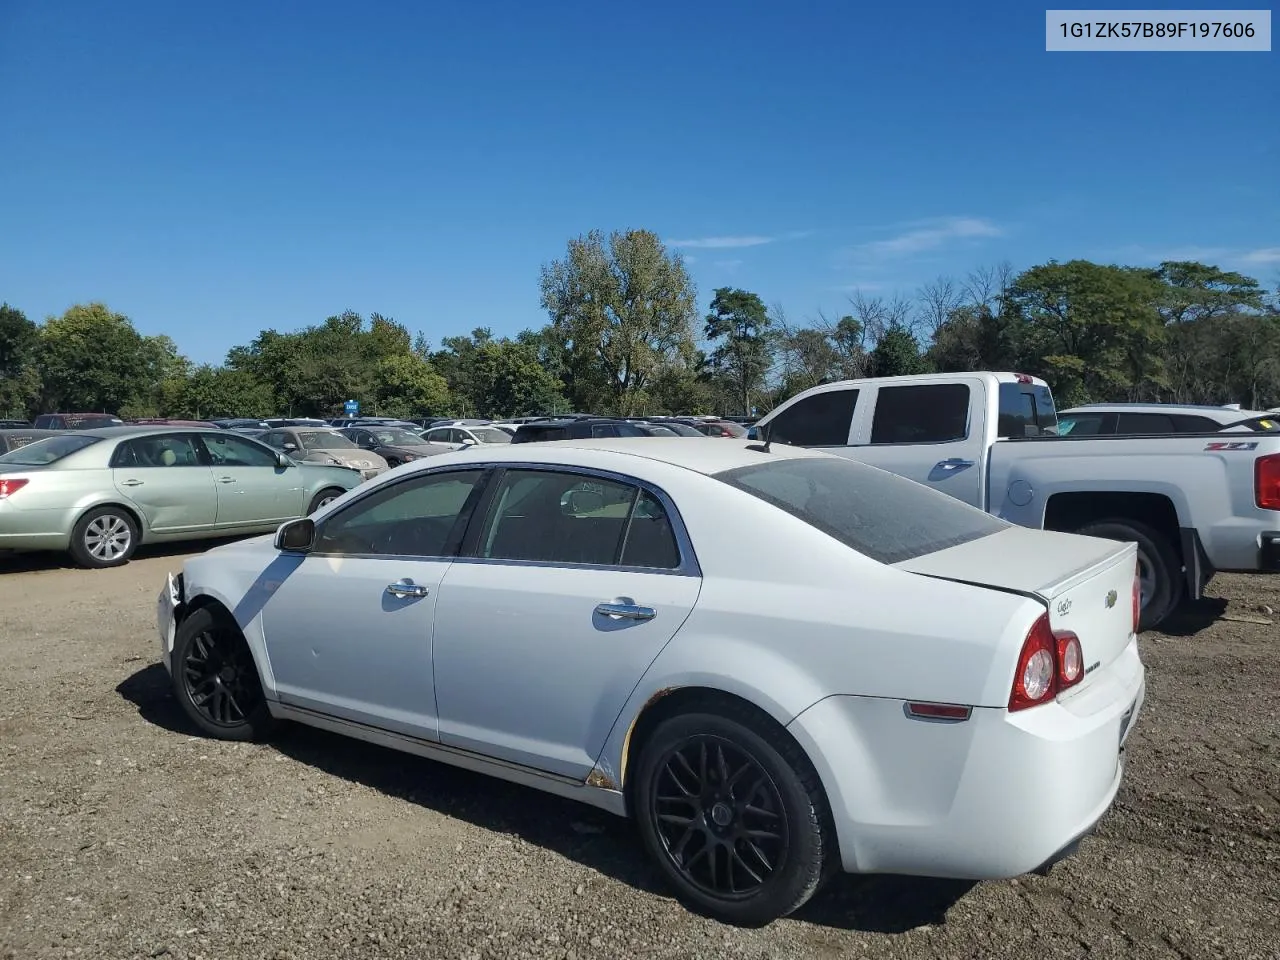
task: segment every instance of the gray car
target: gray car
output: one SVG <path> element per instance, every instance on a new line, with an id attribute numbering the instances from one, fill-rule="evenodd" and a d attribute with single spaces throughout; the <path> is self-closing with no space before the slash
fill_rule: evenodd
<path id="1" fill-rule="evenodd" d="M 378 454 L 364 449 L 335 429 L 302 427 L 286 427 L 265 432 L 259 439 L 270 446 L 287 454 L 293 459 L 310 463 L 344 466 L 359 471 L 363 479 L 370 479 L 388 469 L 388 461 Z"/>
<path id="2" fill-rule="evenodd" d="M 361 448 L 385 459 L 389 466 L 393 468 L 405 463 L 423 458 L 453 452 L 453 447 L 443 444 L 430 443 L 414 433 L 398 427 L 372 426 L 352 426 L 340 431 Z"/>
<path id="3" fill-rule="evenodd" d="M 79 565 L 95 569 L 127 563 L 140 544 L 270 532 L 283 521 L 308 515 L 362 482 L 358 472 L 344 467 L 302 464 L 260 443 L 229 431 L 125 426 L 92 430 L 63 431 L 0 456 L 0 550 L 69 552 Z"/>

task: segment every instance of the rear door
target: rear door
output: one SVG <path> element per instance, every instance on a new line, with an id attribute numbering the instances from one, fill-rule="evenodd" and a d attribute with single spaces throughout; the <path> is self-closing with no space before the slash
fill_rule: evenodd
<path id="1" fill-rule="evenodd" d="M 148 528 L 155 533 L 189 532 L 212 528 L 216 520 L 217 498 L 213 474 L 194 435 L 175 433 L 135 437 L 119 443 L 111 461 L 113 483 L 120 494 L 136 505 L 145 518 Z"/>
<path id="2" fill-rule="evenodd" d="M 976 378 L 956 381 L 872 386 L 867 390 L 870 416 L 860 415 L 855 432 L 855 445 L 846 455 L 932 487 L 974 507 L 984 505 L 986 404 L 984 382 Z"/>

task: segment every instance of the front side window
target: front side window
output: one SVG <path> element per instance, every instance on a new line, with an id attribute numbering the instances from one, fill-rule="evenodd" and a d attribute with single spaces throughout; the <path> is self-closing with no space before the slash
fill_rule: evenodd
<path id="1" fill-rule="evenodd" d="M 713 476 L 798 518 L 872 559 L 889 565 L 951 547 L 1007 529 L 1011 525 L 932 488 L 843 457 L 781 459 L 719 473 Z"/>
<path id="2" fill-rule="evenodd" d="M 116 468 L 140 468 L 186 466 L 203 466 L 199 449 L 193 437 L 180 435 L 161 435 L 135 438 L 120 444 L 113 457 L 112 466 Z"/>
<path id="3" fill-rule="evenodd" d="M 201 440 L 208 452 L 213 466 L 228 467 L 277 467 L 276 454 L 265 446 L 240 437 L 208 434 L 202 435 Z"/>
<path id="4" fill-rule="evenodd" d="M 908 387 L 881 387 L 876 399 L 876 412 L 871 421 L 871 440 L 872 444 L 893 443 L 945 443 L 951 440 L 962 440 L 969 431 L 969 386 L 962 383 L 931 383 Z"/>
<path id="5" fill-rule="evenodd" d="M 426 442 L 437 443 L 447 443 L 452 442 L 449 435 L 450 431 L 446 429 L 429 430 L 425 435 Z"/>
<path id="6" fill-rule="evenodd" d="M 679 566 L 679 551 L 669 517 L 659 500 L 636 485 L 573 473 L 533 470 L 508 470 L 498 485 L 477 545 L 477 554 L 484 559 L 673 569 Z"/>
<path id="7" fill-rule="evenodd" d="M 806 447 L 847 446 L 858 394 L 857 389 L 839 389 L 820 392 L 801 399 L 776 415 L 766 426 L 768 441 Z"/>
<path id="8" fill-rule="evenodd" d="M 483 474 L 479 469 L 426 474 L 385 486 L 325 519 L 317 531 L 314 552 L 331 554 L 438 557 L 449 556 L 456 552 L 471 501 Z"/>

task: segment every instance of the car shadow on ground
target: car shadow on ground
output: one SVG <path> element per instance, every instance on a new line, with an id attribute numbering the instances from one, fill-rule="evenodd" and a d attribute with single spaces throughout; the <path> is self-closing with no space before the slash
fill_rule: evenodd
<path id="1" fill-rule="evenodd" d="M 514 835 L 645 892 L 666 898 L 671 892 L 650 863 L 630 822 L 587 806 L 473 772 L 297 724 L 284 725 L 270 743 L 285 756 L 351 782 L 492 831 Z M 944 923 L 947 911 L 972 887 L 973 883 L 890 876 L 837 876 L 793 918 L 839 929 L 881 933 L 902 933 L 917 927 Z M 163 729 L 186 736 L 199 735 L 170 692 L 169 678 L 161 664 L 151 664 L 120 682 L 115 691 L 136 706 L 142 719 Z"/>
<path id="2" fill-rule="evenodd" d="M 0 575 L 69 569 L 81 569 L 66 552 L 32 552 L 10 553 L 0 552 Z M 232 537 L 206 540 L 181 541 L 140 546 L 130 563 L 154 558 L 175 557 L 199 553 L 218 545 L 233 542 Z M 122 569 L 118 567 L 109 569 Z"/>
<path id="3" fill-rule="evenodd" d="M 1214 597 L 1203 597 L 1198 600 L 1185 602 L 1159 625 L 1158 632 L 1167 636 L 1184 638 L 1194 636 L 1219 619 L 1227 611 L 1228 600 Z"/>

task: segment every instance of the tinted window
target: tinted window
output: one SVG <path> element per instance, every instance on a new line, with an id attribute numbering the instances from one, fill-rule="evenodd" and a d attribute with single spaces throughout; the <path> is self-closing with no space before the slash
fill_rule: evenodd
<path id="1" fill-rule="evenodd" d="M 118 445 L 111 466 L 121 468 L 136 468 L 190 466 L 202 466 L 199 450 L 192 436 L 165 435 L 134 438 Z"/>
<path id="2" fill-rule="evenodd" d="M 69 455 L 100 441 L 100 437 L 80 436 L 60 436 L 34 441 L 1 456 L 0 463 L 26 465 L 40 465 L 53 463 Z"/>
<path id="3" fill-rule="evenodd" d="M 1121 412 L 1118 416 L 1116 432 L 1122 434 L 1141 434 L 1172 433 L 1176 432 L 1172 418 L 1166 414 L 1144 413 L 1131 413 Z"/>
<path id="4" fill-rule="evenodd" d="M 531 442 L 548 441 L 564 439 L 567 435 L 567 429 L 562 426 L 527 426 L 519 428 L 512 442 Z"/>
<path id="5" fill-rule="evenodd" d="M 465 510 L 482 474 L 478 469 L 430 474 L 386 486 L 346 507 L 323 522 L 317 532 L 315 550 L 319 552 L 392 556 L 449 556 L 455 552 L 465 521 Z"/>
<path id="6" fill-rule="evenodd" d="M 273 467 L 277 466 L 275 453 L 261 445 L 240 437 L 225 435 L 205 434 L 201 438 L 215 466 Z"/>
<path id="7" fill-rule="evenodd" d="M 870 444 L 916 443 L 940 443 L 964 438 L 967 432 L 970 387 L 966 384 L 948 383 L 910 386 L 881 387 L 878 392 L 870 440 Z"/>
<path id="8" fill-rule="evenodd" d="M 1047 387 L 1032 384 L 1006 383 L 999 385 L 998 436 L 1002 438 L 1058 434 L 1059 423 L 1051 392 Z"/>
<path id="9" fill-rule="evenodd" d="M 576 474 L 548 471 L 508 470 L 496 490 L 476 552 L 484 558 L 571 564 L 622 565 L 673 569 L 679 565 L 679 554 L 670 522 L 660 501 L 633 485 Z"/>
<path id="10" fill-rule="evenodd" d="M 766 425 L 769 441 L 793 445 L 814 447 L 847 445 L 858 394 L 857 389 L 840 389 L 821 392 L 805 397 L 779 413 Z"/>
<path id="11" fill-rule="evenodd" d="M 591 427 L 591 436 L 594 438 L 606 438 L 618 436 L 618 430 L 613 424 L 593 424 Z"/>
<path id="12" fill-rule="evenodd" d="M 842 457 L 805 459 L 781 459 L 714 475 L 719 479 L 789 513 L 872 559 L 893 564 L 977 539 L 1008 528 L 1009 524 L 926 486 Z"/>
<path id="13" fill-rule="evenodd" d="M 1192 415 L 1173 415 L 1173 419 L 1176 431 L 1182 433 L 1217 432 L 1222 429 L 1223 424 L 1209 418 Z"/>
<path id="14" fill-rule="evenodd" d="M 1087 414 L 1065 414 L 1058 422 L 1059 435 L 1064 436 L 1093 436 L 1103 432 L 1103 425 L 1108 415 L 1099 413 Z"/>

